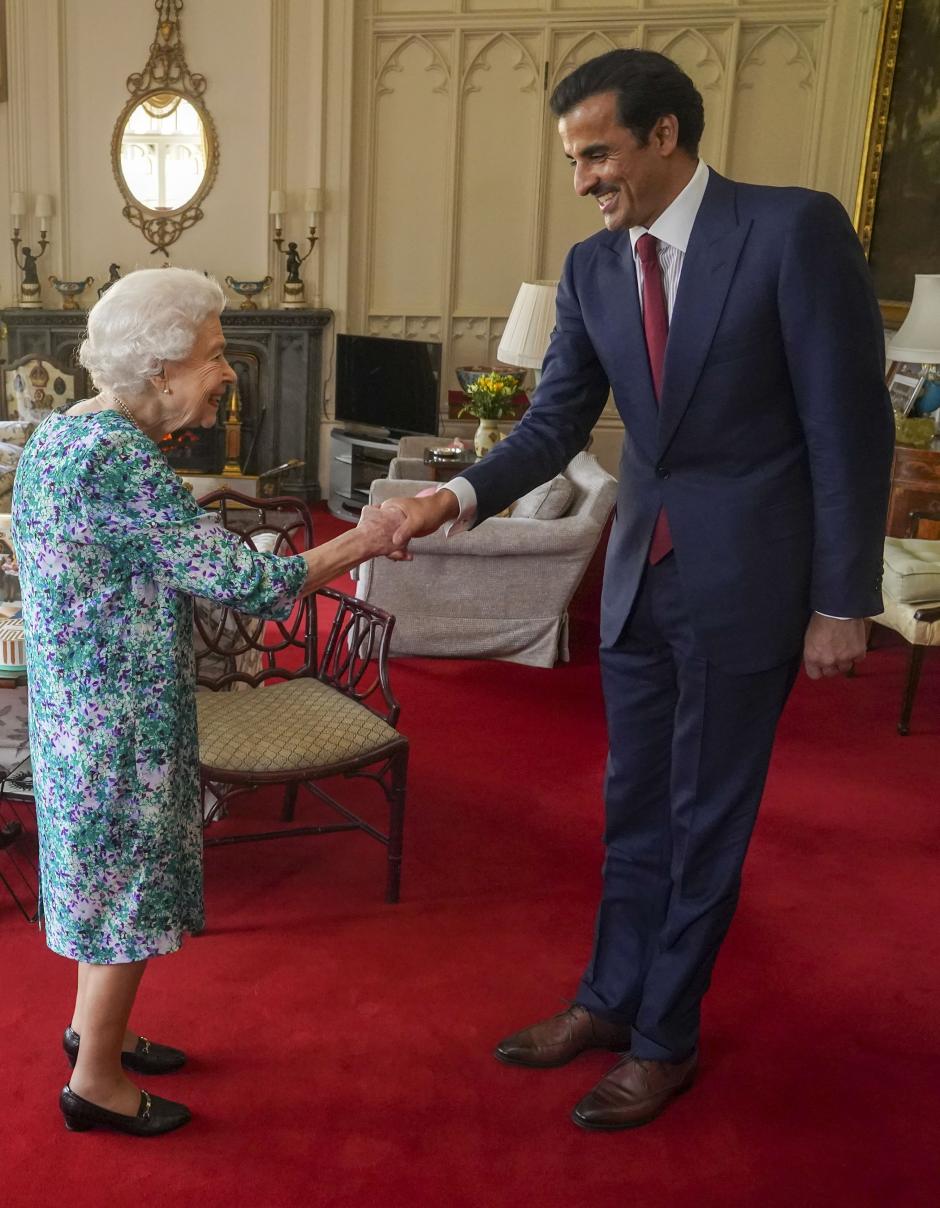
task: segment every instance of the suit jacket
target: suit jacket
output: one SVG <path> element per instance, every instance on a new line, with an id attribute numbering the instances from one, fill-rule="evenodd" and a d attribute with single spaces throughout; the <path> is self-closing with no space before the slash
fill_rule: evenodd
<path id="1" fill-rule="evenodd" d="M 615 520 L 608 547 L 602 599 L 601 642 L 616 643 L 636 596 L 658 510 L 666 507 L 679 574 L 697 636 L 710 660 L 730 671 L 755 671 L 781 663 L 798 652 L 811 611 L 856 618 L 879 613 L 883 539 L 893 443 L 891 408 L 884 382 L 884 341 L 880 315 L 861 248 L 841 204 L 827 193 L 737 184 L 712 171 L 687 247 L 670 326 L 659 405 L 652 388 L 629 232 L 602 231 L 570 250 L 558 289 L 556 325 L 531 407 L 514 433 L 464 474 L 478 493 L 478 523 L 560 470 L 585 444 L 611 390 L 625 426 Z"/>

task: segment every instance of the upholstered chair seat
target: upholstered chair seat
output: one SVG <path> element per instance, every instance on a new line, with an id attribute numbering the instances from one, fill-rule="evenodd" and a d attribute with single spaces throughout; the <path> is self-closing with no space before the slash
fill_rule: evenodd
<path id="1" fill-rule="evenodd" d="M 407 740 L 374 712 L 326 684 L 311 678 L 303 678 L 250 691 L 235 693 L 198 693 L 197 704 L 201 763 L 210 780 L 227 772 L 272 779 L 286 773 L 319 777 L 363 759 L 378 760 L 407 745 Z"/>

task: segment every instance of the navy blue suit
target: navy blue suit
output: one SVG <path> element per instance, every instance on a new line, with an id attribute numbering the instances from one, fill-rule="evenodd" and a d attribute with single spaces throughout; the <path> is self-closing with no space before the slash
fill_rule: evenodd
<path id="1" fill-rule="evenodd" d="M 518 429 L 466 474 L 478 494 L 478 522 L 560 470 L 585 444 L 611 389 L 626 429 L 602 598 L 601 655 L 610 742 L 604 889 L 593 956 L 577 996 L 590 1009 L 633 1024 L 636 1056 L 681 1061 L 697 1042 L 699 1004 L 737 898 L 741 869 L 766 774 L 776 723 L 795 675 L 810 613 L 859 618 L 879 612 L 882 552 L 893 437 L 890 406 L 883 381 L 884 349 L 880 316 L 861 248 L 841 205 L 825 193 L 736 184 L 711 171 L 686 252 L 671 320 L 660 403 L 652 390 L 629 233 L 602 231 L 570 250 L 558 290 L 556 326 L 532 405 Z M 669 519 L 675 554 L 653 568 L 646 557 L 659 508 Z"/>

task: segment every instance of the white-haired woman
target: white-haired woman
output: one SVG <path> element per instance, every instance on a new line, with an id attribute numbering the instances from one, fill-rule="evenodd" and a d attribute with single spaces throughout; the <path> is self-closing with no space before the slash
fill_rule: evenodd
<path id="1" fill-rule="evenodd" d="M 172 268 L 134 272 L 116 283 L 91 310 L 80 356 L 101 393 L 49 417 L 32 436 L 19 463 L 13 502 L 13 532 L 21 578 L 30 692 L 31 747 L 39 833 L 42 907 L 49 947 L 79 964 L 74 1015 L 62 1041 L 75 1070 L 59 1101 L 68 1128 L 110 1127 L 138 1136 L 166 1132 L 190 1119 L 186 1107 L 140 1090 L 123 1071 L 155 1075 L 181 1066 L 185 1053 L 143 1039 L 127 1025 L 147 958 L 177 950 L 185 931 L 203 927 L 202 852 L 190 597 L 205 597 L 259 616 L 285 618 L 295 599 L 369 557 L 390 552 L 394 519 L 368 508 L 359 527 L 301 556 L 285 558 L 253 551 L 201 511 L 154 443 L 163 433 L 186 427 L 215 425 L 219 403 L 235 376 L 224 357 L 221 288 L 198 272 Z"/>

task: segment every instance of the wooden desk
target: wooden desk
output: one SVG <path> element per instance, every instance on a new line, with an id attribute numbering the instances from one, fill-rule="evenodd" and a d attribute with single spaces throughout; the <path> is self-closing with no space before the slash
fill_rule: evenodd
<path id="1" fill-rule="evenodd" d="M 910 511 L 935 513 L 940 524 L 940 448 L 936 441 L 933 448 L 920 449 L 899 445 L 895 447 L 887 528 L 887 535 L 894 537 L 908 537 Z"/>

